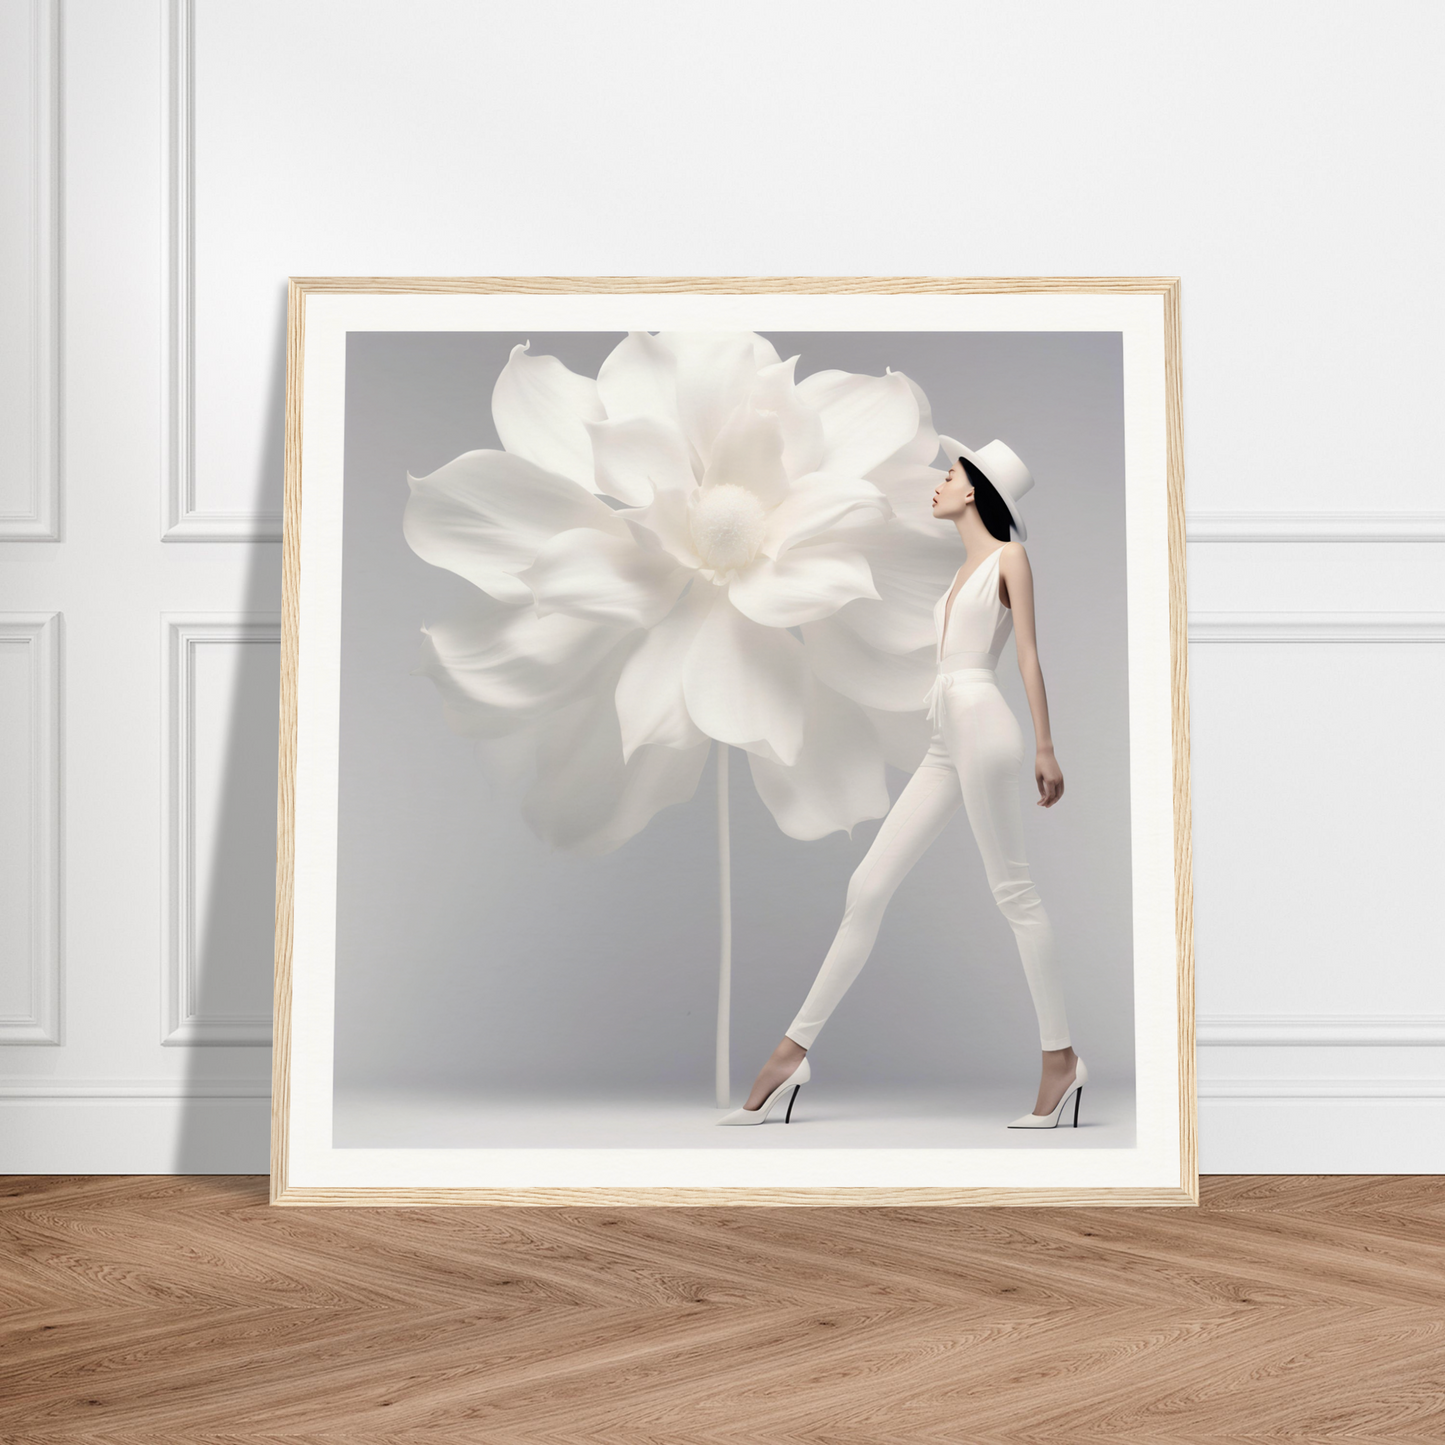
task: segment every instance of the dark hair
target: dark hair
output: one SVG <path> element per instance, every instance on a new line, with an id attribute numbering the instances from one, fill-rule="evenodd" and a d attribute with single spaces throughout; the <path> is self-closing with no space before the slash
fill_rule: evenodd
<path id="1" fill-rule="evenodd" d="M 977 466 L 961 456 L 959 460 L 974 488 L 974 504 L 987 531 L 996 538 L 1004 542 L 1010 541 L 1012 518 L 1009 509 L 996 488 Z"/>

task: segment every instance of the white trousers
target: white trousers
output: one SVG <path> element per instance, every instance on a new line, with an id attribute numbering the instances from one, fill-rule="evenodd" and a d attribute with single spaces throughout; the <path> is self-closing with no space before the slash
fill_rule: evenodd
<path id="1" fill-rule="evenodd" d="M 870 955 L 887 905 L 897 887 L 960 806 L 964 804 L 995 902 L 1012 928 L 1038 1020 L 1042 1050 L 1065 1048 L 1070 1041 L 1052 926 L 1028 869 L 1023 833 L 1020 776 L 1024 758 L 1023 734 L 989 667 L 970 667 L 940 672 L 929 701 L 934 730 L 929 750 L 884 819 L 872 845 L 849 879 L 842 921 L 814 982 L 786 1035 L 808 1048 Z"/>

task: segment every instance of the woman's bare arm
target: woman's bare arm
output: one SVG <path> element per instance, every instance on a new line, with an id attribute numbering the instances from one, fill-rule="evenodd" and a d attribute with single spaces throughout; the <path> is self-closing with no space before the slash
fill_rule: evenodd
<path id="1" fill-rule="evenodd" d="M 1062 773 L 1054 754 L 1045 686 L 1038 658 L 1032 573 L 1027 555 L 1021 544 L 1012 541 L 1003 548 L 999 568 L 1007 601 L 1012 611 L 1018 664 L 1029 703 L 1036 740 L 1035 775 L 1040 794 L 1039 805 L 1048 808 L 1062 796 L 1064 787 Z"/>

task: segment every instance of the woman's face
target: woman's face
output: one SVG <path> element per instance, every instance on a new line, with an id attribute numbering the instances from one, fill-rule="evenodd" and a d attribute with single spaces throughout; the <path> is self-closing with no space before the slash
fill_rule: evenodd
<path id="1" fill-rule="evenodd" d="M 944 480 L 935 491 L 932 509 L 935 518 L 951 520 L 959 517 L 974 499 L 974 487 L 960 462 L 954 461 Z"/>

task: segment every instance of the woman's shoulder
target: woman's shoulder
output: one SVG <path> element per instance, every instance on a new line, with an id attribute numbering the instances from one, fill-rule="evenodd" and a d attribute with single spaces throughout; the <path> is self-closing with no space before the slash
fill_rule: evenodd
<path id="1" fill-rule="evenodd" d="M 1031 568 L 1024 545 L 1015 539 L 1011 539 L 998 549 L 999 555 L 998 566 L 1001 573 L 1006 576 L 1012 575 L 1018 582 L 1031 575 Z"/>

